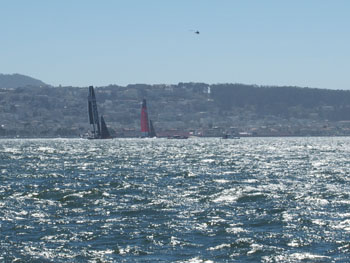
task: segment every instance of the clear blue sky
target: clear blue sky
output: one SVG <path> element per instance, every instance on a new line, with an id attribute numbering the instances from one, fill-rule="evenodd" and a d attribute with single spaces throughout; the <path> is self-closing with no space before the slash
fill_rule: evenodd
<path id="1" fill-rule="evenodd" d="M 165 84 L 175 84 L 179 82 L 238 83 L 264 85 L 285 85 L 337 89 L 350 89 L 350 0 L 344 0 L 186 0 L 119 0 L 0 0 L 0 73 L 10 74 L 17 73 L 28 75 L 53 85 L 86 86 L 90 85 L 101 86 L 111 84 L 125 85 L 134 83 Z M 190 30 L 200 30 L 200 35 L 195 34 Z"/>

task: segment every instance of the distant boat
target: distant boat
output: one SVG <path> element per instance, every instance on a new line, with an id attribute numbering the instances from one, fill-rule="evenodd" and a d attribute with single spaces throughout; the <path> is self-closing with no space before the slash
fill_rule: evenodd
<path id="1" fill-rule="evenodd" d="M 111 138 L 111 137 L 105 122 L 103 116 L 101 116 L 101 121 L 99 118 L 97 108 L 96 98 L 93 86 L 89 86 L 88 103 L 88 109 L 89 123 L 92 127 L 92 131 L 88 134 L 87 138 L 90 139 L 104 139 Z"/>
<path id="2" fill-rule="evenodd" d="M 147 104 L 145 99 L 144 98 L 142 102 L 141 113 L 141 137 L 144 138 L 151 138 L 156 137 L 156 133 L 154 128 L 152 120 L 148 120 L 148 115 Z"/>
<path id="3" fill-rule="evenodd" d="M 188 139 L 189 137 L 185 135 L 172 135 L 167 137 L 169 139 Z"/>
<path id="4" fill-rule="evenodd" d="M 222 137 L 222 139 L 240 139 L 240 136 L 232 134 L 231 135 L 229 134 L 224 134 Z"/>

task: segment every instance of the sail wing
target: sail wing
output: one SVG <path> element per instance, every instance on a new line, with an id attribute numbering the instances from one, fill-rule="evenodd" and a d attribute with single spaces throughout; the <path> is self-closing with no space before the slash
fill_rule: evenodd
<path id="1" fill-rule="evenodd" d="M 92 124 L 94 123 L 93 119 L 93 115 L 92 104 L 89 100 L 88 102 L 88 111 L 89 119 L 89 123 Z"/>
<path id="2" fill-rule="evenodd" d="M 150 120 L 149 126 L 150 128 L 149 137 L 156 137 L 156 133 L 154 128 L 152 120 Z"/>
<path id="3" fill-rule="evenodd" d="M 101 116 L 101 138 L 103 139 L 110 138 L 110 134 L 106 124 L 104 120 L 103 116 Z"/>
<path id="4" fill-rule="evenodd" d="M 149 132 L 149 128 L 148 115 L 147 111 L 146 100 L 144 99 L 142 104 L 141 113 L 141 134 L 143 137 L 147 137 Z"/>
<path id="5" fill-rule="evenodd" d="M 90 86 L 89 88 L 88 103 L 89 123 L 93 125 L 93 129 L 94 137 L 98 138 L 99 136 L 100 138 L 101 132 L 100 125 L 98 115 L 96 99 L 95 94 L 93 87 L 94 86 Z"/>

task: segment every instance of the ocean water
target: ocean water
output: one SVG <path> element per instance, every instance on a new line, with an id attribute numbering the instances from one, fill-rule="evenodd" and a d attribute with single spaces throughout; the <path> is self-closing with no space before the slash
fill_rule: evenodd
<path id="1" fill-rule="evenodd" d="M 122 139 L 104 140 L 62 139 L 0 140 L 0 262 L 269 262 L 350 262 L 350 137 L 332 138 L 242 138 L 238 140 L 205 139 L 201 138 L 184 140 L 152 139 Z"/>

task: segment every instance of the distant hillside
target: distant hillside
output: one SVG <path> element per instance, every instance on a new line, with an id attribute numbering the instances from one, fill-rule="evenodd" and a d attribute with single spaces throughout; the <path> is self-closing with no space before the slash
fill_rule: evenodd
<path id="1" fill-rule="evenodd" d="M 46 86 L 48 85 L 41 81 L 28 76 L 23 75 L 19 74 L 0 74 L 0 88 L 15 88 L 29 86 Z"/>
<path id="2" fill-rule="evenodd" d="M 230 110 L 237 108 L 249 108 L 255 112 L 259 117 L 263 116 L 272 115 L 287 118 L 309 118 L 310 114 L 324 120 L 339 121 L 350 120 L 350 90 L 335 90 L 308 88 L 292 87 L 269 87 L 238 84 L 221 84 L 211 86 L 211 96 L 221 109 Z"/>
<path id="3" fill-rule="evenodd" d="M 296 136 L 345 135 L 350 136 L 350 90 L 331 90 L 289 87 L 271 87 L 237 84 L 221 84 L 211 85 L 203 83 L 180 83 L 172 85 L 153 85 L 137 84 L 125 86 L 112 85 L 95 89 L 99 114 L 103 116 L 112 133 L 118 136 L 140 136 L 140 121 L 141 103 L 143 99 L 147 99 L 149 117 L 152 121 L 157 132 L 163 136 L 169 133 L 177 134 L 189 133 L 207 136 L 219 136 L 232 133 L 252 134 L 258 136 Z M 88 120 L 87 107 L 88 88 L 39 86 L 23 86 L 19 88 L 5 89 L 0 87 L 0 136 L 33 137 L 77 136 L 86 132 L 90 129 Z"/>

